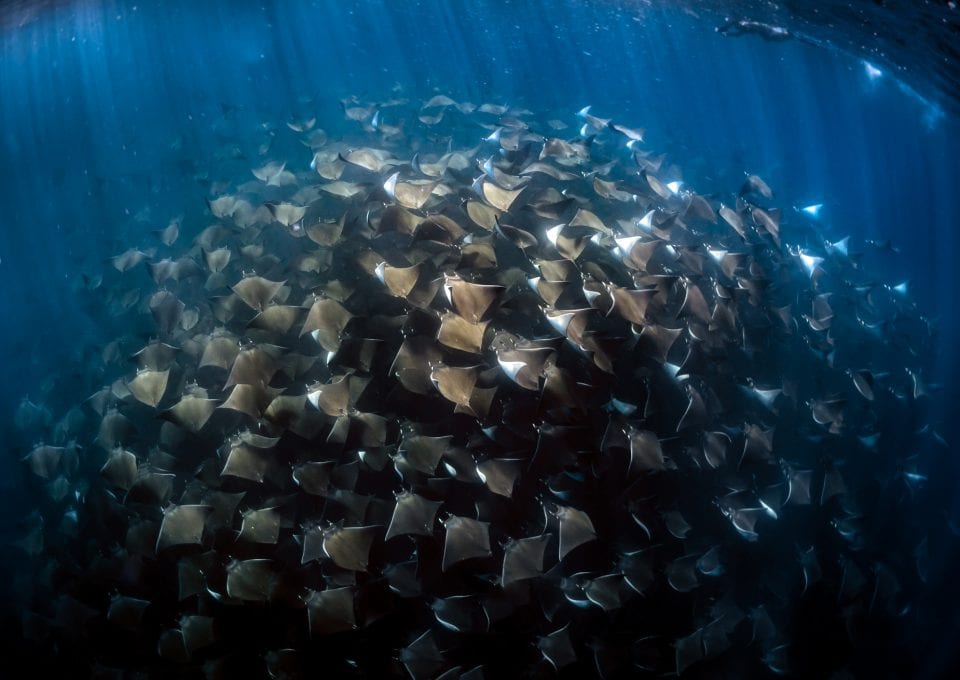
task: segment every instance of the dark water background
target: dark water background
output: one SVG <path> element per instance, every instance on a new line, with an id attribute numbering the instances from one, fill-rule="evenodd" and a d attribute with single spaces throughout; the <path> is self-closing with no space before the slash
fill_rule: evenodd
<path id="1" fill-rule="evenodd" d="M 204 187 L 196 178 L 219 167 L 215 157 L 225 141 L 250 132 L 252 149 L 258 123 L 281 125 L 293 115 L 314 115 L 333 138 L 347 129 L 338 100 L 353 94 L 370 101 L 397 95 L 419 100 L 441 92 L 461 101 L 509 103 L 573 122 L 573 112 L 590 103 L 596 114 L 647 129 L 649 147 L 668 152 L 698 192 L 736 192 L 745 171 L 758 173 L 773 187 L 788 219 L 798 219 L 789 207 L 823 202 L 823 235 L 833 241 L 850 234 L 854 250 L 867 249 L 864 264 L 888 284 L 907 279 L 922 311 L 939 326 L 943 343 L 936 376 L 943 434 L 951 444 L 957 440 L 958 306 L 960 228 L 960 126 L 951 105 L 921 83 L 899 82 L 888 74 L 872 80 L 861 60 L 848 51 L 800 40 L 771 43 L 754 36 L 731 38 L 716 33 L 715 13 L 699 18 L 667 4 L 553 1 L 262 2 L 145 2 L 15 4 L 3 11 L 0 62 L 0 426 L 5 450 L 0 465 L 5 527 L 12 527 L 30 500 L 18 498 L 19 459 L 34 442 L 19 440 L 9 421 L 23 395 L 50 403 L 54 414 L 100 387 L 84 368 L 103 343 L 102 316 L 82 289 L 82 274 L 94 275 L 127 247 L 154 245 L 150 231 L 183 214 L 183 240 L 208 225 Z M 931 674 L 943 670 L 950 657 L 945 646 L 959 626 L 950 587 L 952 551 L 933 556 L 939 572 L 930 591 L 942 595 L 943 639 L 929 641 Z M 275 153 L 300 170 L 310 163 L 309 152 L 295 143 Z M 864 239 L 893 240 L 901 255 L 870 252 Z M 837 34 L 837 45 L 856 44 L 856 36 Z M 951 488 L 956 478 L 935 480 Z"/>

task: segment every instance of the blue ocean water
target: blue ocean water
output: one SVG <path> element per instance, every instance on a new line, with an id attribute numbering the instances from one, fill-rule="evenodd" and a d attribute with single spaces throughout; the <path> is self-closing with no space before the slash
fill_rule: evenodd
<path id="1" fill-rule="evenodd" d="M 52 353 L 71 353 L 94 330 L 73 296 L 80 272 L 90 272 L 143 234 L 137 214 L 147 209 L 154 223 L 188 211 L 202 199 L 202 188 L 190 179 L 190 168 L 214 153 L 224 111 L 235 106 L 244 117 L 284 119 L 316 96 L 318 116 L 332 132 L 345 123 L 339 113 L 340 98 L 395 91 L 412 98 L 442 92 L 468 100 L 495 100 L 568 115 L 591 103 L 598 113 L 644 126 L 656 147 L 674 156 L 690 180 L 725 188 L 737 185 L 744 171 L 761 173 L 785 207 L 824 203 L 823 222 L 827 238 L 892 239 L 903 254 L 877 262 L 890 281 L 909 278 L 922 305 L 950 337 L 958 295 L 953 280 L 957 208 L 953 199 L 958 167 L 956 123 L 936 100 L 923 101 L 888 74 L 873 78 L 858 58 L 800 42 L 768 43 L 757 37 L 728 38 L 715 32 L 714 25 L 668 7 L 630 3 L 466 3 L 456 7 L 416 1 L 392 8 L 375 2 L 227 4 L 77 2 L 11 11 L 2 44 L 4 240 L 0 243 L 6 305 L 11 330 L 3 339 L 18 349 L 14 384 L 30 385 L 31 366 L 44 373 Z M 957 361 L 948 348 L 942 360 L 948 374 Z"/>
<path id="2" fill-rule="evenodd" d="M 30 509 L 18 482 L 22 458 L 34 443 L 14 431 L 12 418 L 24 396 L 57 410 L 101 387 L 90 369 L 105 342 L 104 319 L 84 290 L 84 277 L 95 277 L 112 255 L 151 244 L 150 231 L 183 214 L 184 231 L 197 232 L 206 225 L 204 171 L 235 130 L 314 114 L 331 139 L 350 131 L 340 100 L 400 97 L 418 100 L 445 93 L 458 101 L 507 103 L 575 123 L 575 112 L 589 104 L 593 113 L 646 129 L 646 141 L 681 167 L 686 184 L 734 193 L 747 173 L 758 173 L 773 189 L 787 219 L 802 219 L 792 208 L 823 203 L 818 229 L 829 242 L 851 236 L 851 248 L 865 252 L 861 265 L 892 286 L 906 280 L 922 314 L 939 330 L 940 350 L 931 382 L 938 412 L 932 418 L 951 447 L 960 434 L 956 420 L 960 285 L 958 261 L 960 215 L 960 124 L 946 96 L 866 63 L 860 55 L 803 40 L 770 42 L 753 35 L 730 37 L 717 32 L 715 18 L 669 4 L 605 1 L 445 2 L 439 0 L 327 2 L 96 2 L 90 1 L 0 6 L 0 311 L 2 315 L 0 415 L 7 453 L 0 462 L 0 488 L 9 504 L 3 519 L 11 527 Z M 303 171 L 311 156 L 294 142 L 280 141 L 273 151 Z M 949 640 L 960 621 L 948 606 L 943 640 Z M 866 241 L 891 242 L 898 252 L 886 252 L 867 245 Z M 946 572 L 954 551 L 933 559 Z M 949 658 L 930 657 L 931 668 L 940 670 Z M 930 580 L 938 587 L 948 586 L 945 573 Z M 939 640 L 927 651 L 947 655 Z M 937 510 L 960 517 L 960 507 Z"/>

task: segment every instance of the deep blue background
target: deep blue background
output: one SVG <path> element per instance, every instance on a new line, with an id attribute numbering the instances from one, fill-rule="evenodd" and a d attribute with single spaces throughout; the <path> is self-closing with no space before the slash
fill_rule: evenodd
<path id="1" fill-rule="evenodd" d="M 266 121 L 281 125 L 292 115 L 314 114 L 332 135 L 345 128 L 338 99 L 353 94 L 373 100 L 397 95 L 423 99 L 439 92 L 472 102 L 494 101 L 548 111 L 573 123 L 572 113 L 589 103 L 597 114 L 647 129 L 649 146 L 669 152 L 696 190 L 729 195 L 737 190 L 745 171 L 761 174 L 775 190 L 782 207 L 824 202 L 824 234 L 834 240 L 849 234 L 856 248 L 865 239 L 891 239 L 904 251 L 900 257 L 872 255 L 865 263 L 891 284 L 908 277 L 922 310 L 941 325 L 943 344 L 939 374 L 929 379 L 946 387 L 941 400 L 949 417 L 957 368 L 960 201 L 960 126 L 887 76 L 871 81 L 855 57 L 796 41 L 772 44 L 754 37 L 728 38 L 715 33 L 713 25 L 677 10 L 611 2 L 404 1 L 140 2 L 65 3 L 24 16 L 13 10 L 3 16 L 0 51 L 0 422 L 9 454 L 0 457 L 0 490 L 17 476 L 9 473 L 23 445 L 10 430 L 9 417 L 24 394 L 40 399 L 44 389 L 71 391 L 83 371 L 81 362 L 102 339 L 78 289 L 81 273 L 95 274 L 112 254 L 154 242 L 148 231 L 185 214 L 185 233 L 205 227 L 204 192 L 191 175 L 209 164 L 225 139 L 224 107 L 232 111 L 234 129 Z M 310 156 L 303 152 L 289 163 L 305 168 Z M 949 439 L 959 428 L 947 421 L 944 430 Z"/>

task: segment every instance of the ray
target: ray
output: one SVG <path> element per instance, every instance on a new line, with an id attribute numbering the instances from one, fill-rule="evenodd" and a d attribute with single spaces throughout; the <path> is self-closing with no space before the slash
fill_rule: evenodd
<path id="1" fill-rule="evenodd" d="M 357 629 L 357 623 L 355 607 L 355 588 L 347 586 L 338 588 L 330 588 L 320 591 L 310 591 L 305 600 L 308 616 L 309 632 L 312 637 L 332 634 Z"/>
<path id="2" fill-rule="evenodd" d="M 559 560 L 563 560 L 568 554 L 576 548 L 586 543 L 596 540 L 597 535 L 590 517 L 583 511 L 572 507 L 560 506 L 554 511 L 560 525 L 559 534 Z"/>
<path id="3" fill-rule="evenodd" d="M 644 325 L 640 335 L 640 339 L 638 345 L 641 347 L 660 363 L 665 363 L 670 349 L 683 332 L 683 329 L 673 329 L 658 325 Z"/>
<path id="4" fill-rule="evenodd" d="M 243 383 L 234 385 L 227 399 L 215 408 L 232 410 L 246 415 L 254 421 L 258 421 L 269 404 L 271 398 L 269 392 L 261 386 Z"/>
<path id="5" fill-rule="evenodd" d="M 444 666 L 444 659 L 433 637 L 432 632 L 428 629 L 400 651 L 400 661 L 413 680 L 427 680 L 434 677 Z"/>
<path id="6" fill-rule="evenodd" d="M 225 384 L 224 389 L 239 385 L 254 386 L 264 390 L 278 370 L 275 359 L 267 348 L 262 346 L 256 346 L 240 350 L 235 357 Z"/>
<path id="7" fill-rule="evenodd" d="M 335 460 L 321 462 L 306 462 L 294 467 L 292 475 L 294 480 L 306 494 L 322 496 L 326 494 L 329 488 L 331 474 L 336 464 Z"/>
<path id="8" fill-rule="evenodd" d="M 214 644 L 217 638 L 214 618 L 210 616 L 198 615 L 184 615 L 178 620 L 185 648 L 188 654 L 192 656 L 196 651 Z"/>
<path id="9" fill-rule="evenodd" d="M 266 206 L 275 220 L 284 226 L 289 227 L 300 222 L 303 218 L 306 212 L 306 207 L 296 205 L 289 203 L 266 203 Z"/>
<path id="10" fill-rule="evenodd" d="M 221 247 L 214 250 L 203 250 L 204 260 L 210 273 L 219 273 L 225 270 L 230 262 L 232 257 L 232 251 L 227 247 Z"/>
<path id="11" fill-rule="evenodd" d="M 692 555 L 679 558 L 670 563 L 666 568 L 667 581 L 671 588 L 677 592 L 684 593 L 694 590 L 699 584 L 695 569 L 698 556 Z"/>
<path id="12" fill-rule="evenodd" d="M 764 198 L 769 199 L 773 198 L 773 192 L 764 180 L 758 176 L 753 174 L 748 174 L 743 184 L 740 189 L 740 197 L 750 193 L 756 193 Z"/>
<path id="13" fill-rule="evenodd" d="M 391 158 L 389 152 L 382 150 L 370 148 L 359 148 L 340 155 L 341 160 L 347 163 L 358 167 L 373 173 L 378 173 L 395 162 Z"/>
<path id="14" fill-rule="evenodd" d="M 159 507 L 166 503 L 171 494 L 176 475 L 162 472 L 152 472 L 139 467 L 137 478 L 127 493 L 125 499 L 125 504 L 137 503 Z"/>
<path id="15" fill-rule="evenodd" d="M 507 498 L 511 498 L 522 468 L 522 459 L 498 459 L 490 458 L 476 465 L 476 471 L 481 480 L 491 492 Z"/>
<path id="16" fill-rule="evenodd" d="M 435 517 L 444 502 L 430 500 L 409 491 L 404 491 L 397 495 L 393 514 L 386 533 L 385 540 L 389 540 L 395 536 L 408 535 L 433 536 Z"/>
<path id="17" fill-rule="evenodd" d="M 281 305 L 268 305 L 256 316 L 249 322 L 248 327 L 263 330 L 279 336 L 285 335 L 300 317 L 301 311 L 300 307 Z"/>
<path id="18" fill-rule="evenodd" d="M 239 539 L 245 541 L 262 544 L 275 544 L 279 537 L 281 521 L 281 515 L 277 507 L 270 507 L 257 510 L 250 510 L 242 514 L 242 522 Z"/>
<path id="19" fill-rule="evenodd" d="M 559 672 L 564 668 L 576 662 L 577 656 L 572 644 L 569 633 L 569 624 L 553 632 L 538 639 L 537 646 L 546 661 L 551 665 L 555 672 Z"/>
<path id="20" fill-rule="evenodd" d="M 374 542 L 382 530 L 381 526 L 351 527 L 343 527 L 335 526 L 323 531 L 322 547 L 323 551 L 335 564 L 343 569 L 355 571 L 367 571 L 370 551 Z"/>
<path id="21" fill-rule="evenodd" d="M 478 367 L 435 366 L 430 372 L 430 379 L 440 394 L 450 401 L 459 406 L 469 405 L 471 397 L 475 389 L 479 371 Z"/>
<path id="22" fill-rule="evenodd" d="M 406 435 L 398 447 L 398 454 L 403 460 L 404 464 L 427 475 L 435 474 L 441 458 L 449 448 L 452 436 L 433 437 L 422 435 Z"/>
<path id="23" fill-rule="evenodd" d="M 150 605 L 150 601 L 122 595 L 118 593 L 112 596 L 107 614 L 107 620 L 111 623 L 126 629 L 135 631 L 139 629 L 146 610 Z"/>
<path id="24" fill-rule="evenodd" d="M 448 312 L 441 315 L 441 322 L 437 334 L 437 341 L 446 347 L 476 354 L 480 353 L 484 347 L 484 338 L 489 322 L 472 323 L 457 314 Z"/>
<path id="25" fill-rule="evenodd" d="M 159 331 L 164 336 L 170 335 L 180 322 L 185 306 L 172 292 L 161 290 L 150 296 L 148 306 Z"/>
<path id="26" fill-rule="evenodd" d="M 449 517 L 442 522 L 445 528 L 445 538 L 442 565 L 442 571 L 446 571 L 455 565 L 466 560 L 491 556 L 489 537 L 489 523 L 455 515 Z"/>
<path id="27" fill-rule="evenodd" d="M 539 391 L 540 387 L 540 379 L 544 371 L 546 362 L 555 354 L 553 348 L 517 348 L 497 352 L 497 361 L 504 373 L 515 383 L 526 390 Z"/>
<path id="28" fill-rule="evenodd" d="M 385 261 L 376 266 L 375 274 L 393 295 L 403 298 L 407 298 L 417 285 L 421 272 L 419 264 L 407 267 L 398 267 L 390 266 Z"/>
<path id="29" fill-rule="evenodd" d="M 656 471 L 665 469 L 665 463 L 660 441 L 656 434 L 650 431 L 633 429 L 629 434 L 630 450 L 630 458 L 629 473 L 635 473 L 639 471 Z"/>
<path id="30" fill-rule="evenodd" d="M 318 385 L 308 388 L 307 399 L 314 407 L 327 415 L 336 417 L 347 415 L 351 403 L 350 376 L 343 375 L 336 378 L 328 384 Z"/>
<path id="31" fill-rule="evenodd" d="M 468 216 L 473 223 L 491 232 L 498 227 L 498 220 L 504 211 L 477 201 L 468 201 L 466 204 L 466 211 Z"/>
<path id="32" fill-rule="evenodd" d="M 24 460 L 26 460 L 33 474 L 45 479 L 49 479 L 53 477 L 60 468 L 65 451 L 64 447 L 55 447 L 47 445 L 38 445 L 31 450 Z"/>
<path id="33" fill-rule="evenodd" d="M 321 298 L 314 301 L 301 328 L 300 336 L 310 334 L 326 351 L 331 352 L 335 351 L 340 347 L 341 335 L 353 316 L 339 303 L 331 299 Z"/>
<path id="34" fill-rule="evenodd" d="M 794 469 L 787 465 L 785 472 L 788 483 L 788 493 L 786 504 L 791 505 L 808 505 L 812 502 L 811 489 L 813 474 L 813 470 L 802 470 Z"/>
<path id="35" fill-rule="evenodd" d="M 112 258 L 111 261 L 116 270 L 120 272 L 124 272 L 128 271 L 147 259 L 153 257 L 154 253 L 152 250 L 146 252 L 135 249 L 129 249 L 123 253 Z"/>
<path id="36" fill-rule="evenodd" d="M 400 205 L 411 210 L 419 210 L 424 207 L 434 191 L 438 186 L 440 182 L 426 180 L 398 182 L 399 173 L 393 173 L 384 184 L 384 189 L 389 197 L 394 200 Z"/>
<path id="37" fill-rule="evenodd" d="M 156 408 L 162 400 L 167 389 L 170 370 L 158 371 L 146 369 L 138 372 L 134 378 L 127 383 L 127 387 L 138 401 L 148 406 Z"/>
<path id="38" fill-rule="evenodd" d="M 130 357 L 137 365 L 138 369 L 159 372 L 168 370 L 174 362 L 179 351 L 177 347 L 171 345 L 160 341 L 152 341 L 145 346 L 140 350 Z"/>
<path id="39" fill-rule="evenodd" d="M 623 576 L 617 572 L 592 579 L 584 586 L 583 591 L 588 600 L 605 611 L 614 611 L 621 608 L 622 602 L 620 591 L 623 580 Z"/>
<path id="40" fill-rule="evenodd" d="M 201 431 L 213 413 L 218 404 L 217 400 L 201 397 L 192 394 L 188 394 L 183 396 L 179 402 L 166 411 L 161 413 L 161 417 L 169 420 L 182 428 L 195 434 Z"/>
<path id="41" fill-rule="evenodd" d="M 133 486 L 137 477 L 137 458 L 132 452 L 118 447 L 112 451 L 100 471 L 101 476 L 112 486 L 127 492 Z"/>
<path id="42" fill-rule="evenodd" d="M 458 276 L 448 276 L 444 280 L 444 290 L 448 300 L 454 310 L 459 316 L 473 324 L 479 324 L 484 318 L 499 302 L 505 291 L 504 286 L 472 283 L 462 279 Z"/>
<path id="43" fill-rule="evenodd" d="M 154 231 L 155 234 L 162 243 L 166 246 L 172 246 L 178 239 L 180 232 L 180 222 L 176 219 L 170 221 L 166 228 L 160 229 Z"/>
<path id="44" fill-rule="evenodd" d="M 242 443 L 237 443 L 230 448 L 220 475 L 227 477 L 234 477 L 257 483 L 263 482 L 267 471 L 269 459 L 266 454 L 254 448 Z"/>
<path id="45" fill-rule="evenodd" d="M 204 347 L 203 351 L 199 364 L 199 368 L 210 366 L 220 368 L 226 371 L 229 371 L 239 353 L 240 349 L 237 339 L 226 335 L 217 335 L 210 338 Z"/>
<path id="46" fill-rule="evenodd" d="M 273 301 L 277 297 L 284 285 L 284 281 L 272 281 L 255 275 L 245 277 L 230 288 L 247 305 L 258 312 L 262 312 L 269 302 Z"/>
<path id="47" fill-rule="evenodd" d="M 271 597 L 276 579 L 276 575 L 272 559 L 259 559 L 236 560 L 227 565 L 226 592 L 229 597 L 248 602 L 267 602 Z"/>
<path id="48" fill-rule="evenodd" d="M 172 505 L 164 509 L 162 522 L 156 545 L 156 552 L 159 553 L 168 548 L 184 545 L 200 545 L 204 530 L 205 521 L 212 509 L 208 506 L 202 505 Z"/>
<path id="49" fill-rule="evenodd" d="M 515 582 L 539 577 L 542 573 L 545 550 L 550 539 L 550 535 L 544 534 L 539 536 L 510 540 L 504 547 L 504 555 L 500 582 L 504 589 Z"/>

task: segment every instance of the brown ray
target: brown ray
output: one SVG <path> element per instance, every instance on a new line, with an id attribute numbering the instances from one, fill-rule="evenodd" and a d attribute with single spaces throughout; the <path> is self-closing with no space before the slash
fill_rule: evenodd
<path id="1" fill-rule="evenodd" d="M 355 571 L 364 571 L 368 569 L 369 554 L 375 540 L 382 530 L 381 526 L 349 527 L 334 526 L 324 531 L 322 543 L 323 552 L 340 568 Z"/>
<path id="2" fill-rule="evenodd" d="M 135 377 L 127 383 L 127 387 L 136 399 L 147 406 L 156 407 L 161 401 L 167 389 L 170 370 L 158 371 L 146 369 L 139 371 Z"/>
<path id="3" fill-rule="evenodd" d="M 471 323 L 457 314 L 446 312 L 441 317 L 441 323 L 437 333 L 437 341 L 444 346 L 476 354 L 482 351 L 485 332 L 490 322 Z"/>
<path id="4" fill-rule="evenodd" d="M 328 352 L 336 351 L 340 347 L 341 335 L 353 316 L 339 303 L 334 300 L 325 298 L 317 298 L 312 305 L 301 329 L 300 335 L 310 334 Z"/>
<path id="5" fill-rule="evenodd" d="M 269 463 L 269 454 L 242 443 L 237 443 L 231 447 L 220 475 L 235 477 L 257 483 L 263 482 Z"/>
<path id="6" fill-rule="evenodd" d="M 101 476 L 113 487 L 128 491 L 136 481 L 137 475 L 137 457 L 131 452 L 121 448 L 116 448 L 110 454 L 100 471 Z"/>
<path id="7" fill-rule="evenodd" d="M 228 398 L 216 408 L 237 411 L 246 415 L 255 421 L 259 420 L 272 400 L 272 396 L 267 388 L 261 384 L 255 385 L 243 383 L 235 384 Z"/>
<path id="8" fill-rule="evenodd" d="M 259 276 L 247 276 L 230 288 L 243 302 L 256 311 L 262 311 L 279 293 L 285 282 L 281 281 L 271 281 Z"/>
<path id="9" fill-rule="evenodd" d="M 504 212 L 477 201 L 468 201 L 466 204 L 466 212 L 470 219 L 477 225 L 489 231 L 493 231 L 497 225 L 497 220 Z"/>
<path id="10" fill-rule="evenodd" d="M 456 313 L 471 323 L 476 324 L 483 320 L 499 303 L 505 292 L 504 286 L 472 283 L 464 280 L 457 276 L 444 275 L 444 289 L 448 300 Z"/>
<path id="11" fill-rule="evenodd" d="M 266 205 L 270 213 L 277 222 L 287 227 L 300 222 L 303 218 L 306 212 L 306 207 L 302 206 L 298 206 L 290 203 L 267 203 Z"/>
<path id="12" fill-rule="evenodd" d="M 262 310 L 256 317 L 250 321 L 248 327 L 267 331 L 273 334 L 280 335 L 285 335 L 296 322 L 301 314 L 302 308 L 293 306 L 279 305 L 269 305 Z"/>

